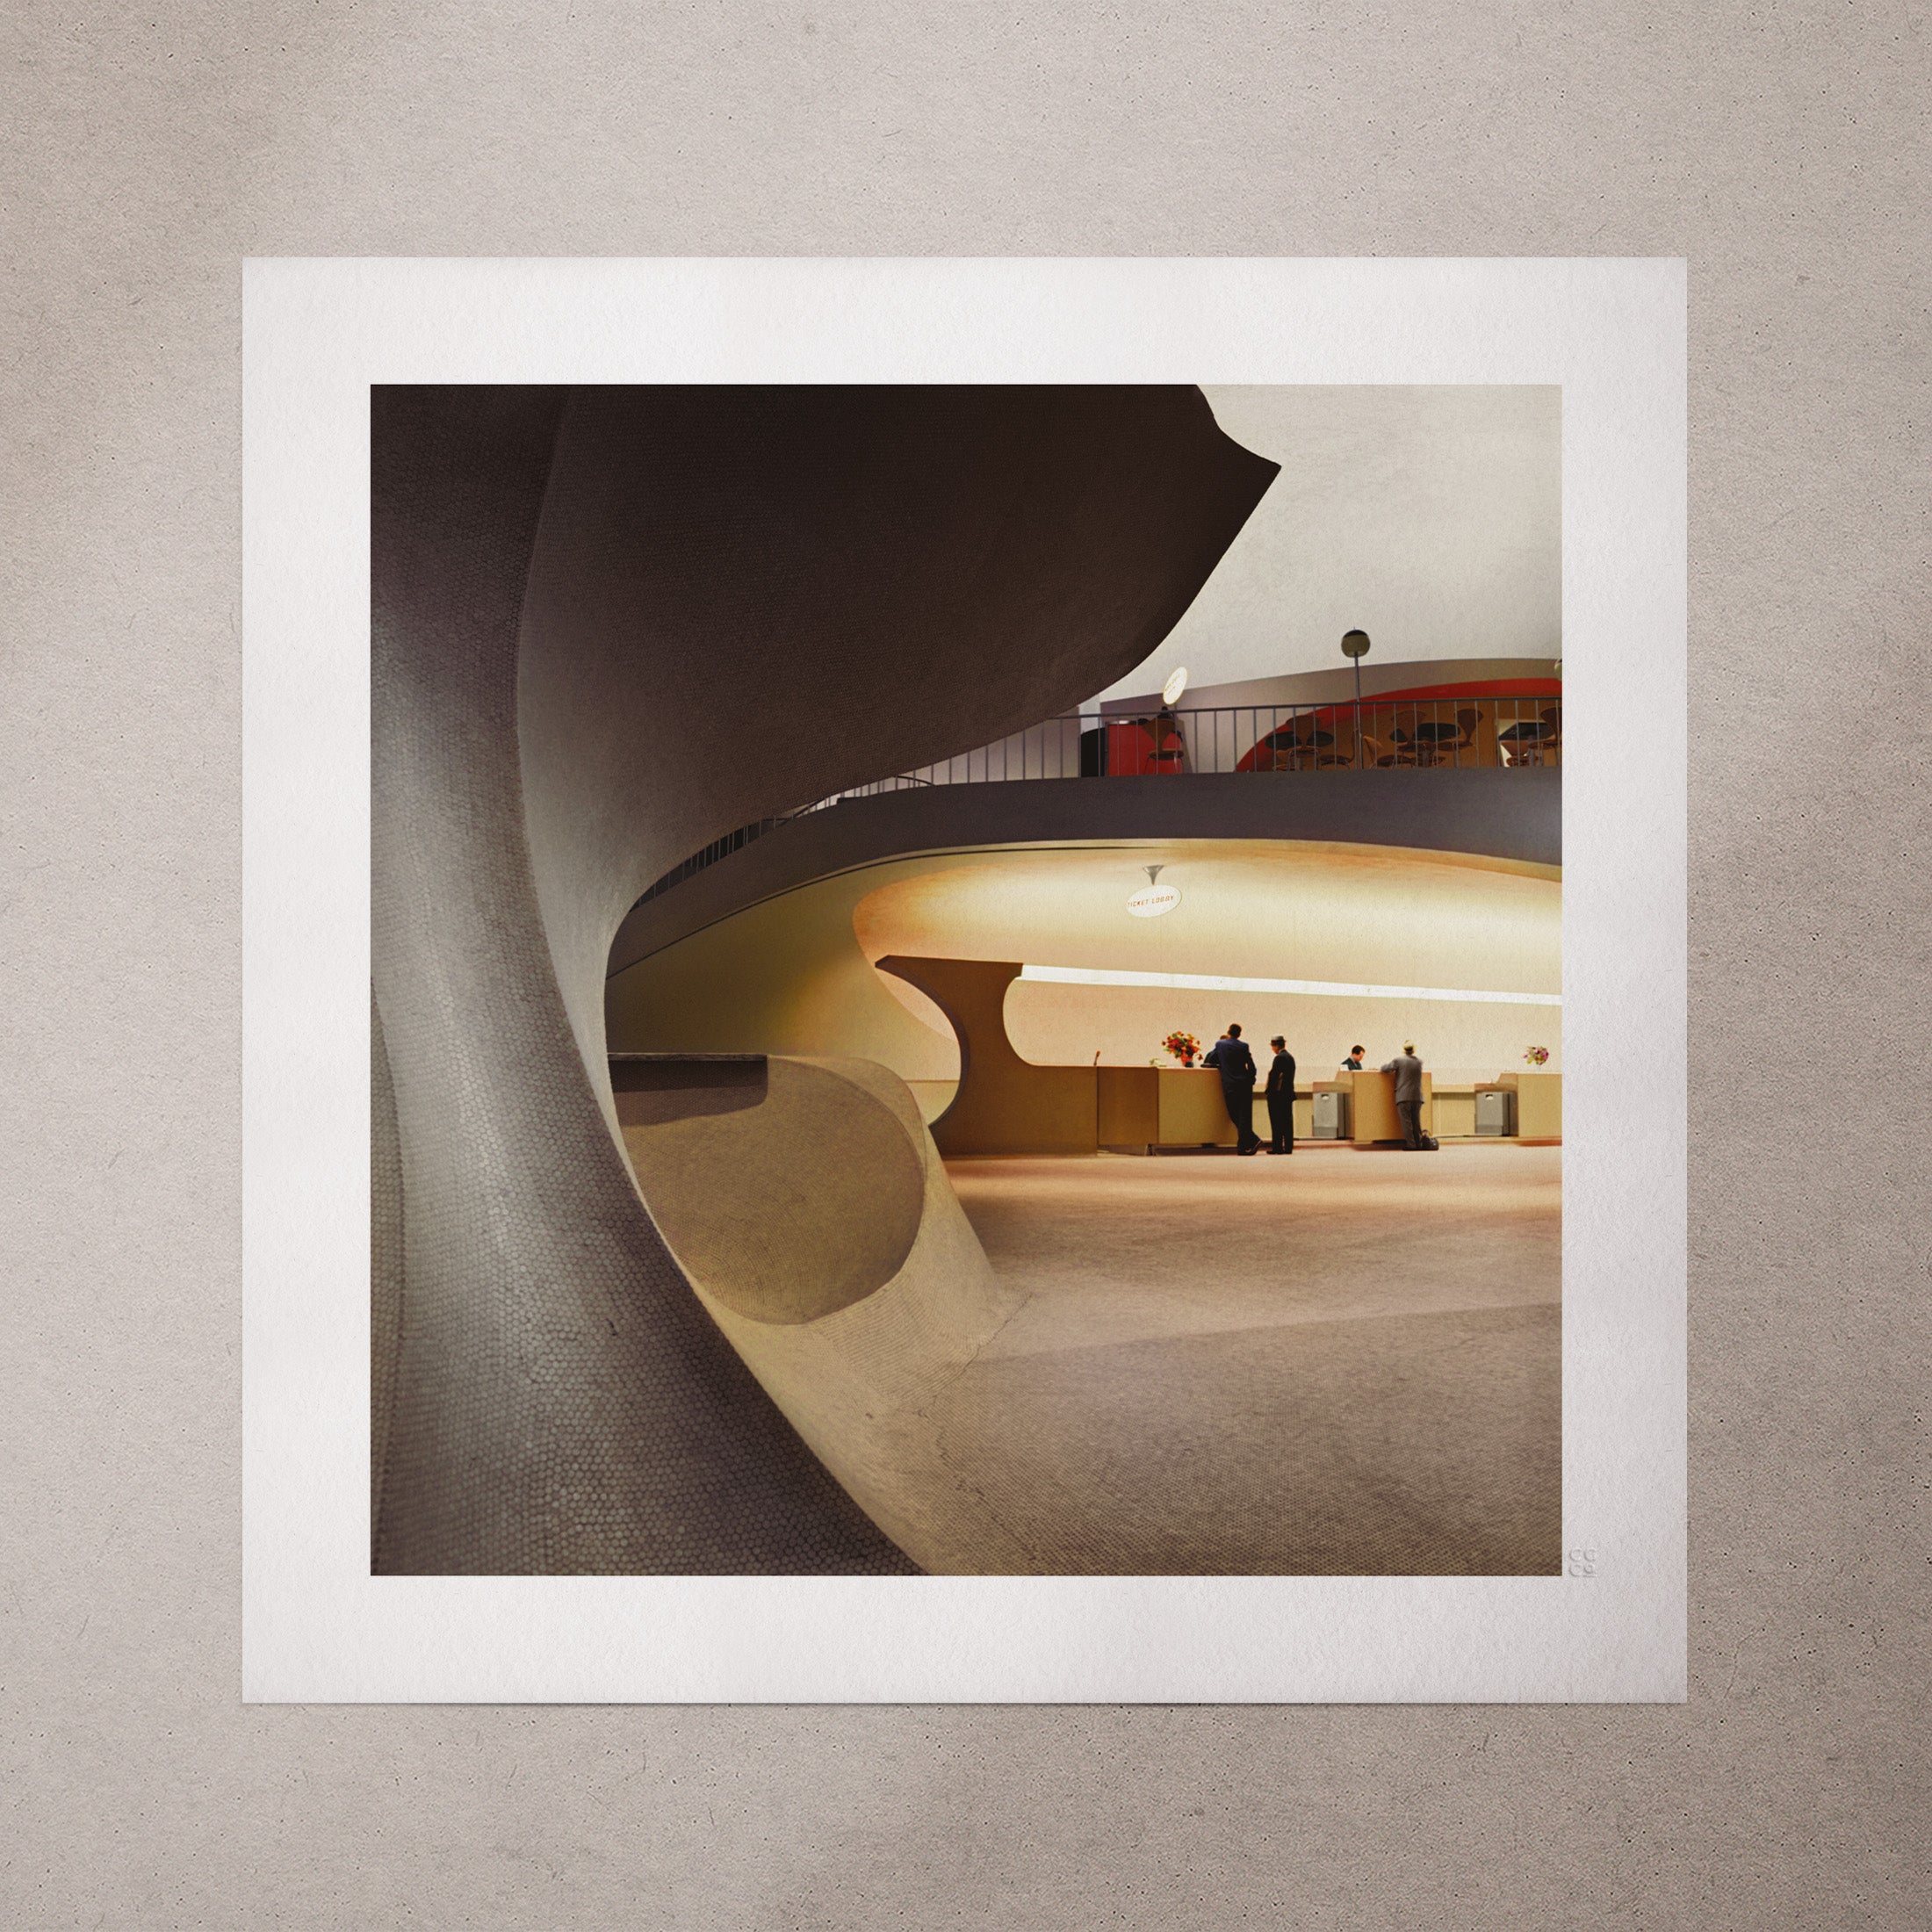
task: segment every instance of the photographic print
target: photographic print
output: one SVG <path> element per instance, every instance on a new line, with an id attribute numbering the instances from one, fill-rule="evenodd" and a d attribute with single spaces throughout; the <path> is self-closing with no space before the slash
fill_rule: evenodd
<path id="1" fill-rule="evenodd" d="M 377 388 L 371 398 L 374 951 L 372 1564 L 378 1573 L 1554 1575 L 1561 1569 L 1561 393 L 1552 386 L 798 386 Z"/>
<path id="2" fill-rule="evenodd" d="M 1682 1683 L 1683 314 L 1677 263 L 255 263 L 245 321 L 249 864 L 245 1681 L 253 1698 L 961 1699 L 1675 1697 Z"/>

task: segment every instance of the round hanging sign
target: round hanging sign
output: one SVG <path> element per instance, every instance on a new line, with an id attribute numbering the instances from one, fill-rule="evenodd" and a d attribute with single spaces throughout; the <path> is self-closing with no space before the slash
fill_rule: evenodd
<path id="1" fill-rule="evenodd" d="M 1127 901 L 1127 909 L 1133 917 L 1146 919 L 1159 917 L 1174 910 L 1181 901 L 1181 893 L 1177 887 L 1151 884 L 1133 893 Z"/>

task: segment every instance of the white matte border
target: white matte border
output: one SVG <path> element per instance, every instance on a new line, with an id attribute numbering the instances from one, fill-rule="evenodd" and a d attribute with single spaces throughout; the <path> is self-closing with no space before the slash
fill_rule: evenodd
<path id="1" fill-rule="evenodd" d="M 268 1701 L 1680 1701 L 1685 1694 L 1685 273 L 1677 260 L 254 260 L 244 267 L 244 1697 Z M 378 383 L 670 382 L 1557 383 L 1562 386 L 1565 732 L 1564 1576 L 1549 1578 L 389 1578 L 368 1575 L 368 387 Z"/>

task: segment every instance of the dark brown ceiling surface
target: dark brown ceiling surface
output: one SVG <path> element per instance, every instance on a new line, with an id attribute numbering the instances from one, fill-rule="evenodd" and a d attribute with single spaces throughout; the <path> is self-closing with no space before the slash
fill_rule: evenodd
<path id="1" fill-rule="evenodd" d="M 601 1064 L 601 980 L 616 927 L 651 881 L 719 833 L 883 775 L 976 747 L 1077 704 L 1144 660 L 1180 617 L 1279 470 L 1227 439 L 1193 387 L 811 386 L 576 390 L 563 416 L 524 605 L 518 714 L 530 833 L 539 894 L 587 1064 Z"/>
<path id="2" fill-rule="evenodd" d="M 376 1335 L 379 1387 L 393 1387 L 376 1567 L 394 1572 L 883 1572 L 912 1568 L 811 1457 L 703 1312 L 642 1206 L 612 1136 L 600 1019 L 606 955 L 616 924 L 652 877 L 712 834 L 770 810 L 996 737 L 1092 694 L 1144 658 L 1186 606 L 1274 472 L 1225 439 L 1193 389 L 375 390 L 372 395 L 373 966 L 401 1179 L 379 1190 L 378 1255 L 402 1258 Z"/>

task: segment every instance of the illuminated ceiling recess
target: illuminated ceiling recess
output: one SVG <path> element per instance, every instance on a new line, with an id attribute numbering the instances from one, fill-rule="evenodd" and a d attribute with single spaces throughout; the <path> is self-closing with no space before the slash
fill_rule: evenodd
<path id="1" fill-rule="evenodd" d="M 1158 885 L 1158 875 L 1165 868 L 1161 864 L 1150 864 L 1145 868 L 1149 877 L 1149 884 L 1130 895 L 1126 903 L 1128 912 L 1137 919 L 1156 919 L 1171 912 L 1180 904 L 1181 897 L 1179 890 L 1171 885 L 1164 887 Z"/>
<path id="2" fill-rule="evenodd" d="M 1100 986 L 1143 987 L 1272 994 L 1304 994 L 1561 1006 L 1561 995 L 1544 992 L 1468 990 L 1235 976 L 1199 975 L 1140 970 L 1028 964 L 1022 966 L 1021 979 L 1036 982 Z"/>

